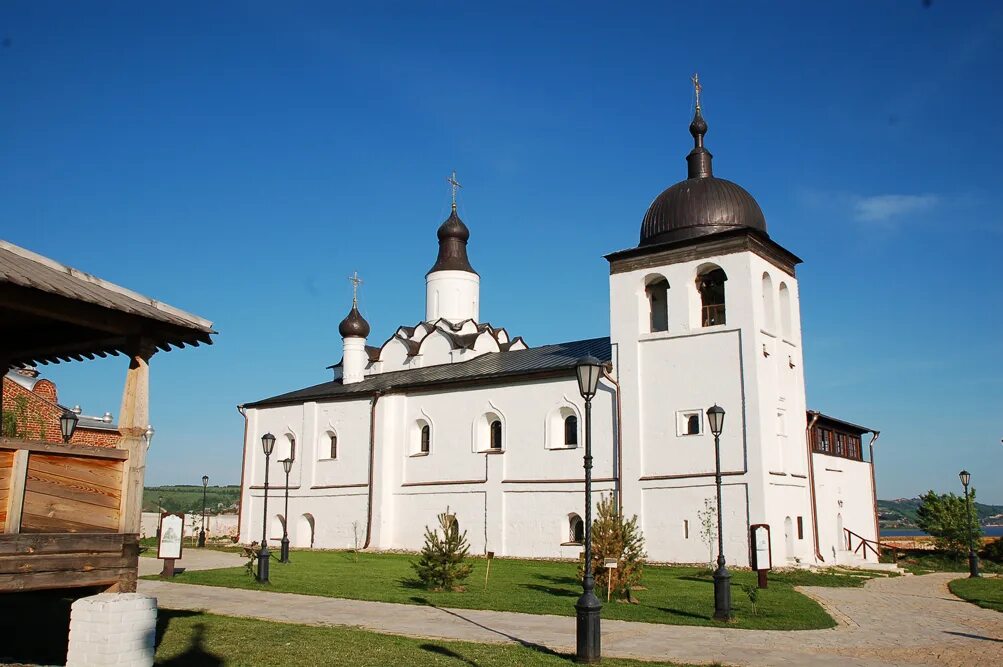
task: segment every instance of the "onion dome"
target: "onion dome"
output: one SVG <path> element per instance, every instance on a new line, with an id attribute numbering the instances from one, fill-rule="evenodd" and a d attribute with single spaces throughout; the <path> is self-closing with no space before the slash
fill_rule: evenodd
<path id="1" fill-rule="evenodd" d="M 350 312 L 346 317 L 339 325 L 339 333 L 344 338 L 354 337 L 363 338 L 368 337 L 370 330 L 370 326 L 358 310 L 357 305 L 353 303 L 353 306 Z"/>
<path id="2" fill-rule="evenodd" d="M 437 234 L 439 245 L 438 255 L 435 263 L 428 273 L 450 270 L 477 273 L 470 264 L 467 256 L 466 247 L 470 236 L 468 228 L 459 217 L 454 202 L 450 215 L 438 229 Z"/>
<path id="3" fill-rule="evenodd" d="M 644 246 L 696 238 L 731 230 L 745 228 L 767 234 L 764 214 L 755 199 L 742 187 L 730 181 L 713 177 L 712 155 L 704 146 L 704 136 L 708 129 L 698 102 L 694 117 L 689 129 L 694 139 L 694 149 L 687 155 L 688 178 L 666 189 L 651 204 L 644 217 L 641 228 L 639 245 Z"/>

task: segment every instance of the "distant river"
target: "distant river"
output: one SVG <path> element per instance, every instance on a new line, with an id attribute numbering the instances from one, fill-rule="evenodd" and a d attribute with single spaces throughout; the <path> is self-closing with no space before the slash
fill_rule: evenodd
<path id="1" fill-rule="evenodd" d="M 916 528 L 888 529 L 881 528 L 880 532 L 882 537 L 912 537 L 925 536 L 928 534 Z M 986 537 L 1003 537 L 1003 526 L 994 526 L 992 527 L 983 527 L 983 532 Z"/>

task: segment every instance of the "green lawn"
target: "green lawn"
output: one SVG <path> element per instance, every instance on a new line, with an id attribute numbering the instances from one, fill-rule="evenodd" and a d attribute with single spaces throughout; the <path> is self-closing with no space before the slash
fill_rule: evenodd
<path id="1" fill-rule="evenodd" d="M 985 608 L 992 609 L 999 612 L 1003 612 L 1003 577 L 983 577 L 981 578 L 964 578 L 951 581 L 949 585 L 951 592 L 963 599 Z"/>
<path id="2" fill-rule="evenodd" d="M 268 590 L 386 602 L 574 616 L 574 603 L 581 591 L 574 563 L 565 562 L 495 559 L 491 564 L 489 587 L 484 586 L 485 559 L 470 559 L 475 567 L 464 592 L 436 592 L 425 590 L 414 580 L 410 562 L 415 556 L 395 554 L 354 554 L 347 552 L 293 552 L 289 565 L 272 561 Z M 793 585 L 860 586 L 865 578 L 799 571 L 772 575 L 768 590 L 760 591 L 757 615 L 740 585 L 755 583 L 755 573 L 738 571 L 733 573 L 732 599 L 735 616 L 732 627 L 759 629 L 814 629 L 834 627 L 835 623 L 815 601 L 793 590 Z M 713 583 L 708 571 L 690 567 L 648 567 L 642 583 L 646 589 L 635 592 L 638 605 L 615 601 L 604 606 L 603 618 L 685 625 L 719 625 L 713 618 Z M 254 589 L 263 588 L 243 567 L 205 571 L 188 571 L 176 577 L 177 582 Z"/>
<path id="3" fill-rule="evenodd" d="M 571 665 L 571 658 L 540 647 L 414 639 L 348 628 L 307 626 L 220 616 L 199 612 L 163 610 L 158 611 L 156 664 L 167 666 L 259 666 L 342 665 L 356 667 L 382 667 L 388 665 L 432 665 L 441 666 L 482 665 L 486 667 L 507 665 L 544 666 Z M 37 593 L 11 593 L 0 609 L 0 664 L 65 664 L 71 604 L 74 598 L 56 590 Z M 603 664 L 618 667 L 649 667 L 671 664 L 622 660 L 604 659 Z M 24 632 L 24 618 L 29 618 L 42 632 Z"/>
<path id="4" fill-rule="evenodd" d="M 969 572 L 968 554 L 958 555 L 947 554 L 941 551 L 930 549 L 909 549 L 907 550 L 898 550 L 898 565 L 910 573 L 919 575 L 934 572 Z M 1003 573 L 1003 566 L 986 559 L 980 559 L 980 567 L 983 572 L 990 573 Z M 892 556 L 887 550 L 882 560 L 886 562 L 892 562 Z"/>

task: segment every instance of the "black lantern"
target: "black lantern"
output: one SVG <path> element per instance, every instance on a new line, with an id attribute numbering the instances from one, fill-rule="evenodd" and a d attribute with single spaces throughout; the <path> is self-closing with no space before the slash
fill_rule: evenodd
<path id="1" fill-rule="evenodd" d="M 78 416 L 71 411 L 64 411 L 59 419 L 61 433 L 64 443 L 69 443 L 75 431 L 78 421 Z"/>
<path id="2" fill-rule="evenodd" d="M 280 562 L 285 563 L 289 563 L 289 554 L 288 521 L 289 483 L 289 477 L 294 460 L 290 457 L 282 460 L 283 467 L 285 474 L 285 502 L 283 526 L 283 536 L 281 541 Z"/>
<path id="3" fill-rule="evenodd" d="M 583 592 L 576 604 L 576 661 L 582 663 L 595 663 L 601 661 L 601 632 L 600 621 L 601 603 L 594 593 L 594 579 L 592 559 L 592 508 L 591 497 L 592 465 L 591 442 L 591 402 L 596 393 L 602 369 L 602 361 L 592 356 L 587 356 L 577 360 L 576 371 L 580 392 L 585 401 L 585 447 L 584 464 L 585 476 L 584 565 Z"/>
<path id="4" fill-rule="evenodd" d="M 725 565 L 725 558 L 723 552 L 722 499 L 722 485 L 720 447 L 720 436 L 723 430 L 725 410 L 716 404 L 707 409 L 707 416 L 711 432 L 714 436 L 717 509 L 718 554 L 717 561 L 718 567 L 713 574 L 714 584 L 715 606 L 714 619 L 726 621 L 731 618 L 731 605 L 730 574 Z"/>
<path id="5" fill-rule="evenodd" d="M 261 583 L 269 583 L 269 565 L 270 553 L 267 546 L 267 522 L 268 514 L 267 510 L 268 494 L 269 460 L 275 444 L 276 438 L 272 433 L 266 433 L 261 439 L 263 451 L 265 455 L 263 501 L 263 524 L 261 545 L 258 553 L 257 572 L 257 580 Z"/>
<path id="6" fill-rule="evenodd" d="M 202 527 L 198 537 L 198 541 L 197 546 L 200 548 L 204 548 L 206 543 L 206 492 L 209 479 L 208 475 L 203 475 L 202 479 L 203 489 Z"/>
<path id="7" fill-rule="evenodd" d="M 977 578 L 981 576 L 979 570 L 979 560 L 975 550 L 975 531 L 973 528 L 973 522 L 971 502 L 971 497 L 968 489 L 971 477 L 970 473 L 966 470 L 962 470 L 958 475 L 963 485 L 966 504 L 966 522 L 968 537 L 970 578 Z"/>

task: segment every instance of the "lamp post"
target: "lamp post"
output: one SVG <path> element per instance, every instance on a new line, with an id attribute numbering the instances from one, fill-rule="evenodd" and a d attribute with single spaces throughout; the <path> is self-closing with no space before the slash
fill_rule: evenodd
<path id="1" fill-rule="evenodd" d="M 727 621 L 731 619 L 731 599 L 730 582 L 731 576 L 725 565 L 725 557 L 723 553 L 722 496 L 722 485 L 720 447 L 720 436 L 723 430 L 723 424 L 725 413 L 724 409 L 715 404 L 707 410 L 707 416 L 711 431 L 714 437 L 715 449 L 716 491 L 717 498 L 718 568 L 713 574 L 714 584 L 715 608 L 714 618 L 718 620 Z"/>
<path id="2" fill-rule="evenodd" d="M 257 574 L 257 580 L 261 583 L 269 583 L 269 563 L 270 553 L 267 546 L 267 522 L 268 518 L 267 511 L 268 487 L 269 460 L 275 444 L 275 436 L 270 433 L 267 433 L 261 437 L 262 446 L 266 459 L 265 465 L 264 486 L 263 525 L 262 539 L 260 548 L 258 553 Z"/>
<path id="3" fill-rule="evenodd" d="M 289 486 L 289 476 L 292 468 L 293 458 L 287 458 L 282 460 L 283 467 L 285 474 L 285 502 L 283 528 L 283 536 L 281 541 L 280 560 L 281 563 L 289 563 L 289 557 L 288 518 Z"/>
<path id="4" fill-rule="evenodd" d="M 206 492 L 209 479 L 208 475 L 203 475 L 202 479 L 203 489 L 202 525 L 201 530 L 199 534 L 197 547 L 204 548 L 206 541 Z"/>
<path id="5" fill-rule="evenodd" d="M 968 535 L 969 561 L 970 578 L 977 578 L 981 576 L 979 570 L 979 560 L 974 547 L 974 531 L 972 525 L 972 510 L 969 489 L 968 490 L 971 475 L 967 470 L 963 470 L 958 474 L 963 485 L 964 489 L 966 504 L 966 523 Z"/>
<path id="6" fill-rule="evenodd" d="M 594 593 L 594 580 L 592 560 L 592 506 L 591 497 L 592 465 L 591 442 L 591 401 L 596 393 L 603 362 L 592 356 L 587 356 L 577 360 L 576 369 L 580 393 L 585 400 L 585 452 L 584 459 L 585 481 L 585 543 L 583 593 L 575 605 L 577 613 L 576 634 L 576 663 L 595 663 L 601 661 L 601 635 L 600 620 L 601 602 Z"/>
<path id="7" fill-rule="evenodd" d="M 64 443 L 69 443 L 75 431 L 78 421 L 78 416 L 71 411 L 68 410 L 63 412 L 59 419 L 61 434 Z"/>

